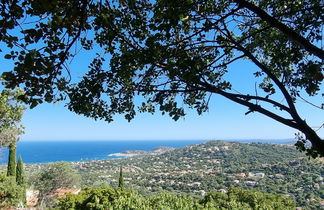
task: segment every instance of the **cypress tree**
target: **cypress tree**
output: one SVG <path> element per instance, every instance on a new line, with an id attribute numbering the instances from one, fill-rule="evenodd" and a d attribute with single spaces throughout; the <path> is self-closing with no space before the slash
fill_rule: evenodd
<path id="1" fill-rule="evenodd" d="M 9 154 L 7 170 L 7 176 L 16 176 L 16 145 L 15 143 L 11 143 L 9 146 Z"/>
<path id="2" fill-rule="evenodd" d="M 23 166 L 23 162 L 21 156 L 20 156 L 17 163 L 16 172 L 16 181 L 18 185 L 23 186 L 24 186 L 25 182 L 24 171 Z"/>
<path id="3" fill-rule="evenodd" d="M 25 205 L 26 201 L 26 194 L 25 177 L 24 173 L 23 162 L 21 156 L 20 156 L 17 163 L 16 172 L 16 181 L 17 185 L 21 187 L 21 196 L 20 198 L 21 200 Z"/>
<path id="4" fill-rule="evenodd" d="M 124 188 L 124 183 L 123 176 L 122 167 L 120 167 L 120 171 L 119 180 L 118 187 L 122 189 Z"/>

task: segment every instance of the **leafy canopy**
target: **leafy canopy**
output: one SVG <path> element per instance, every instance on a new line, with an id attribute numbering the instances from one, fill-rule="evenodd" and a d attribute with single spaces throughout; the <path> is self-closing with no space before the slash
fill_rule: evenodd
<path id="1" fill-rule="evenodd" d="M 33 176 L 30 181 L 34 184 L 36 189 L 40 190 L 41 197 L 43 198 L 49 195 L 59 188 L 70 187 L 77 187 L 80 183 L 80 177 L 79 175 L 74 168 L 73 165 L 67 162 L 57 162 L 49 164 L 38 173 Z"/>
<path id="2" fill-rule="evenodd" d="M 15 206 L 20 206 L 24 203 L 23 201 L 25 192 L 25 188 L 21 186 L 16 183 L 15 177 L 11 176 L 6 176 L 6 174 L 2 173 L 0 173 L 0 194 L 1 192 L 0 201 L 0 208 L 4 209 L 9 208 Z"/>
<path id="3" fill-rule="evenodd" d="M 24 93 L 20 90 L 13 91 L 7 90 L 5 89 L 0 92 L 0 145 L 3 146 L 9 146 L 9 145 L 18 141 L 18 136 L 23 133 L 23 127 L 20 122 L 21 122 L 23 113 L 24 109 L 25 111 L 25 106 L 22 105 L 18 98 Z"/>
<path id="4" fill-rule="evenodd" d="M 93 189 L 89 188 L 84 190 L 83 190 L 77 195 L 70 194 L 60 200 L 56 208 L 63 209 L 171 209 L 186 209 L 190 210 L 209 209 L 277 209 L 295 209 L 295 203 L 291 199 L 285 198 L 281 195 L 267 194 L 249 190 L 242 190 L 234 188 L 225 194 L 217 192 L 211 192 L 199 200 L 188 196 L 184 196 L 167 193 L 160 193 L 160 194 L 145 198 L 137 193 L 120 189 L 106 188 Z"/>
<path id="5" fill-rule="evenodd" d="M 251 1 L 245 0 L 159 0 L 155 1 L 141 0 L 107 0 L 101 1 L 79 0 L 23 0 L 17 1 L 5 0 L 1 2 L 0 37 L 8 52 L 4 57 L 14 62 L 14 68 L 3 74 L 6 86 L 12 88 L 19 86 L 24 87 L 25 95 L 22 99 L 33 107 L 45 101 L 50 102 L 68 98 L 68 108 L 76 113 L 97 119 L 103 119 L 110 122 L 115 114 L 124 114 L 127 120 L 132 120 L 138 111 L 154 113 L 157 107 L 162 113 L 167 113 L 175 120 L 185 115 L 184 104 L 197 110 L 199 114 L 208 110 L 210 96 L 215 93 L 248 108 L 247 113 L 257 112 L 298 130 L 305 135 L 298 140 L 297 147 L 313 157 L 324 156 L 324 142 L 299 114 L 296 109 L 296 99 L 307 93 L 311 97 L 319 93 L 323 77 L 322 62 L 324 51 L 317 46 L 322 41 L 321 28 L 324 12 L 323 2 L 319 0 L 298 1 L 264 0 Z M 225 77 L 229 71 L 249 72 L 245 69 L 233 69 L 228 67 L 240 60 L 249 60 L 258 69 L 254 74 L 256 81 L 246 81 L 255 85 L 254 93 L 234 91 L 232 82 Z M 85 75 L 76 84 L 72 81 L 69 63 L 81 49 L 96 53 Z M 312 147 L 305 147 L 306 141 L 311 141 Z M 134 97 L 139 98 L 139 104 L 135 103 Z M 318 106 L 323 109 L 323 105 Z"/>

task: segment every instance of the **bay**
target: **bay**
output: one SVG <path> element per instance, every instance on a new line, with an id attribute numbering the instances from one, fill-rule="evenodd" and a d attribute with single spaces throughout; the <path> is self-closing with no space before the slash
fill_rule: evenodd
<path id="1" fill-rule="evenodd" d="M 94 141 L 88 140 L 90 141 L 22 141 L 17 143 L 17 156 L 22 156 L 24 163 L 41 163 L 61 161 L 83 161 L 116 158 L 115 156 L 108 156 L 109 154 L 116 153 L 120 153 L 126 150 L 145 150 L 147 151 L 155 149 L 161 146 L 165 146 L 177 148 L 193 144 L 197 144 L 205 142 L 207 140 L 186 140 L 150 141 L 146 140 L 138 141 L 133 140 L 127 141 Z M 7 162 L 8 152 L 7 148 L 1 148 L 0 161 L 2 164 Z"/>
<path id="2" fill-rule="evenodd" d="M 156 140 L 148 141 L 150 140 L 109 141 L 94 141 L 88 140 L 90 141 L 21 141 L 17 143 L 17 156 L 22 156 L 24 163 L 41 163 L 61 161 L 84 161 L 117 158 L 116 156 L 107 156 L 110 154 L 123 152 L 127 150 L 143 150 L 150 151 L 162 146 L 177 148 L 183 147 L 189 145 L 207 142 L 207 140 Z M 290 140 L 226 140 L 229 141 L 244 142 L 249 143 L 253 142 L 274 143 L 286 143 Z M 8 151 L 6 148 L 2 148 L 0 154 L 0 163 L 3 164 L 7 162 L 8 155 Z"/>

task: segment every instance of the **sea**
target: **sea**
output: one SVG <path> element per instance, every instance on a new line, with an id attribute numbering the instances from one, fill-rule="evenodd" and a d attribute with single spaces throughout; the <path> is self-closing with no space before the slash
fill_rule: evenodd
<path id="1" fill-rule="evenodd" d="M 184 147 L 190 145 L 203 143 L 209 140 L 149 140 L 109 141 L 88 141 L 21 141 L 17 143 L 17 157 L 21 156 L 24 163 L 42 163 L 62 161 L 81 161 L 98 160 L 116 158 L 120 158 L 120 156 L 112 156 L 109 154 L 121 153 L 127 150 L 143 150 L 150 151 L 162 146 L 177 148 Z M 237 139 L 233 140 L 226 140 L 233 142 L 245 142 L 250 143 L 250 142 L 273 143 L 288 143 L 291 141 L 286 139 L 278 140 L 240 140 Z M 0 148 L 0 164 L 5 164 L 8 160 L 8 148 Z"/>

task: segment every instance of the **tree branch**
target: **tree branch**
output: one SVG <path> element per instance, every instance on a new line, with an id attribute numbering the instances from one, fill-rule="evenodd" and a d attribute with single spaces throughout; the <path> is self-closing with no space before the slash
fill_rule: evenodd
<path id="1" fill-rule="evenodd" d="M 247 100 L 257 100 L 266 102 L 271 104 L 283 110 L 288 112 L 289 114 L 290 110 L 287 106 L 286 106 L 275 101 L 268 98 L 264 98 L 264 97 L 248 95 L 238 94 L 232 94 L 233 96 Z"/>
<path id="2" fill-rule="evenodd" d="M 224 23 L 224 29 L 229 40 L 236 45 L 236 49 L 242 52 L 271 79 L 277 86 L 282 93 L 289 107 L 289 113 L 293 119 L 294 123 L 273 113 L 266 110 L 261 107 L 254 104 L 249 104 L 244 101 L 240 100 L 236 98 L 221 90 L 219 90 L 219 94 L 233 101 L 246 106 L 252 106 L 252 111 L 257 111 L 275 120 L 291 127 L 299 130 L 303 132 L 308 140 L 312 143 L 312 150 L 308 150 L 313 157 L 318 157 L 318 154 L 323 157 L 324 155 L 324 142 L 316 133 L 306 122 L 305 120 L 302 120 L 297 112 L 294 102 L 291 96 L 285 87 L 266 65 L 262 64 L 249 50 L 245 48 L 241 45 L 232 37 L 230 32 Z"/>
<path id="3" fill-rule="evenodd" d="M 66 49 L 65 49 L 63 58 L 61 59 L 60 63 L 57 64 L 58 68 L 65 62 L 66 58 L 67 55 L 69 51 L 74 44 L 80 36 L 82 31 L 83 24 L 85 23 L 86 17 L 85 13 L 87 6 L 87 0 L 82 0 L 83 4 L 81 10 L 80 25 L 77 33 Z"/>
<path id="4" fill-rule="evenodd" d="M 292 40 L 296 42 L 300 45 L 306 50 L 310 53 L 322 59 L 324 59 L 324 50 L 321 49 L 317 47 L 310 42 L 302 36 L 294 31 L 294 30 L 290 28 L 270 15 L 266 12 L 257 6 L 245 0 L 233 0 L 240 6 L 246 8 L 251 11 L 258 15 L 262 20 L 266 22 L 273 27 L 277 28 L 279 30 Z"/>
<path id="5" fill-rule="evenodd" d="M 242 52 L 257 66 L 265 73 L 266 73 L 271 80 L 275 83 L 282 93 L 286 100 L 289 107 L 291 116 L 297 121 L 302 122 L 302 121 L 298 114 L 295 106 L 290 94 L 289 93 L 286 89 L 283 83 L 280 82 L 278 78 L 274 75 L 268 67 L 260 62 L 259 61 L 252 53 L 241 45 L 236 41 L 234 39 L 231 35 L 230 31 L 227 28 L 225 24 L 224 25 L 224 29 L 227 33 L 227 36 L 230 40 L 236 47 L 236 48 Z"/>
<path id="6" fill-rule="evenodd" d="M 265 115 L 281 123 L 293 128 L 297 129 L 299 128 L 298 124 L 291 119 L 287 119 L 280 116 L 263 108 L 259 105 L 257 105 L 246 100 L 240 99 L 241 95 L 229 93 L 222 90 L 212 85 L 205 82 L 201 83 L 201 84 L 204 88 L 205 86 L 205 91 L 206 91 L 221 95 L 228 99 L 244 106 L 248 107 L 251 112 L 255 111 Z"/>

